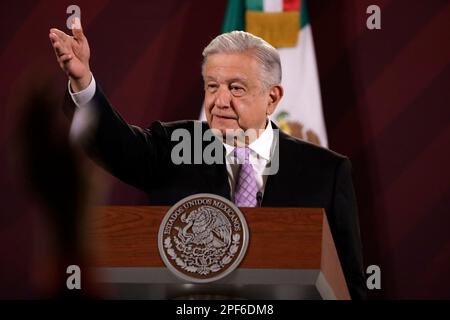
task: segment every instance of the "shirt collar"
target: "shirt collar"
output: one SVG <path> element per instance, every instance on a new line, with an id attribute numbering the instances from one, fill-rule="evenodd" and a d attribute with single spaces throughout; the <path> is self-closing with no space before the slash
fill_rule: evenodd
<path id="1" fill-rule="evenodd" d="M 258 155 L 264 159 L 270 161 L 271 150 L 274 134 L 270 119 L 264 131 L 256 140 L 251 143 L 248 147 Z M 226 157 L 229 157 L 233 151 L 235 147 L 224 143 L 224 145 L 226 152 Z"/>

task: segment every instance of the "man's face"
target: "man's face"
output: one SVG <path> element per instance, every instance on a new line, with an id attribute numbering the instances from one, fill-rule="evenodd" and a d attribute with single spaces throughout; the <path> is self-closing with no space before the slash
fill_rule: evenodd
<path id="1" fill-rule="evenodd" d="M 265 129 L 267 116 L 275 110 L 276 105 L 281 97 L 274 97 L 274 90 L 280 90 L 280 87 L 270 88 L 265 88 L 261 80 L 262 76 L 261 67 L 257 60 L 249 53 L 234 53 L 230 54 L 219 53 L 208 56 L 203 72 L 205 93 L 204 104 L 205 112 L 208 123 L 211 128 L 220 130 L 225 136 L 225 130 L 248 129 Z"/>

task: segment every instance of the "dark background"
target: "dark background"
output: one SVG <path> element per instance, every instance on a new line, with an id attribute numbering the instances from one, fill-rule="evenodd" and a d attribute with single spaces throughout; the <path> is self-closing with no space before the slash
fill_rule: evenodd
<path id="1" fill-rule="evenodd" d="M 419 1 L 399 0 L 354 0 L 340 1 L 310 0 L 308 6 L 313 31 L 322 92 L 323 105 L 330 148 L 351 157 L 354 169 L 354 180 L 359 206 L 365 261 L 365 265 L 378 264 L 382 272 L 382 289 L 369 295 L 373 298 L 405 299 L 412 298 L 450 298 L 450 187 L 450 151 L 450 2 L 446 0 Z M 195 1 L 158 0 L 152 1 L 100 1 L 76 1 L 82 11 L 82 22 L 91 47 L 91 67 L 96 79 L 118 110 L 131 123 L 146 127 L 154 118 L 166 121 L 198 117 L 202 101 L 201 52 L 204 46 L 220 32 L 226 1 L 199 0 Z M 20 1 L 0 1 L 0 269 L 0 298 L 24 298 L 32 295 L 30 276 L 36 255 L 32 250 L 36 235 L 36 217 L 11 166 L 9 154 L 11 131 L 17 113 L 11 102 L 22 92 L 25 79 L 50 76 L 56 93 L 62 98 L 68 82 L 57 65 L 48 38 L 49 27 L 58 27 L 66 32 L 67 6 L 74 3 L 67 1 Z M 104 202 L 110 204 L 146 205 L 146 195 L 103 173 L 104 183 L 110 185 Z M 382 30 L 371 31 L 366 28 L 366 7 L 375 3 L 381 8 Z"/>

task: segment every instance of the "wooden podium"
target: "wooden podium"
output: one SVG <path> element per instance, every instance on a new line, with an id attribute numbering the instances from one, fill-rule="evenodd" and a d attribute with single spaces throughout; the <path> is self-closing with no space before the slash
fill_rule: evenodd
<path id="1" fill-rule="evenodd" d="M 88 227 L 88 245 L 94 258 L 93 265 L 99 284 L 106 287 L 111 298 L 130 299 L 165 299 L 190 298 L 249 299 L 350 299 L 346 284 L 325 214 L 323 209 L 307 208 L 240 208 L 248 223 L 250 239 L 247 252 L 239 267 L 226 277 L 215 282 L 206 284 L 191 284 L 177 278 L 165 267 L 158 250 L 157 237 L 160 223 L 170 207 L 123 206 L 105 206 L 96 209 Z"/>

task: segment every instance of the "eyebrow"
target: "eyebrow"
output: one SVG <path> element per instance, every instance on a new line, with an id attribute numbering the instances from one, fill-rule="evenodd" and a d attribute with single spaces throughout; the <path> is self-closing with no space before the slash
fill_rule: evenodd
<path id="1" fill-rule="evenodd" d="M 230 83 L 237 82 L 247 83 L 247 79 L 245 78 L 240 78 L 239 77 L 230 79 L 229 80 Z"/>
<path id="2" fill-rule="evenodd" d="M 245 83 L 247 83 L 247 79 L 246 78 L 236 77 L 234 78 L 228 79 L 227 81 L 228 83 L 239 82 L 247 84 Z M 208 77 L 205 77 L 206 82 L 207 81 L 211 80 L 213 81 L 217 81 L 216 78 L 210 76 L 206 76 Z"/>

